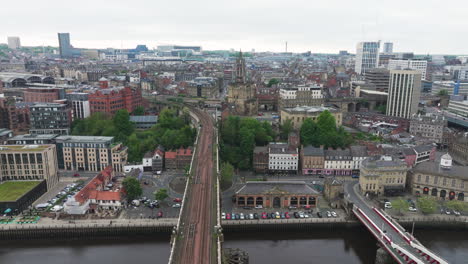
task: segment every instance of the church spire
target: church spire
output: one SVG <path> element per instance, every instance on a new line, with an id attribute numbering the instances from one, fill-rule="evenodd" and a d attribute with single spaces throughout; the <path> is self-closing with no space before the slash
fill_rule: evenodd
<path id="1" fill-rule="evenodd" d="M 245 60 L 242 55 L 242 51 L 240 50 L 239 56 L 236 61 L 236 75 L 235 77 L 236 83 L 246 83 L 246 71 Z"/>

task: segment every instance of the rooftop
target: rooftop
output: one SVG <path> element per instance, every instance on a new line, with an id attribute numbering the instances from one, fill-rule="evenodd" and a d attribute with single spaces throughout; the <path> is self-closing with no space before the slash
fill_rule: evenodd
<path id="1" fill-rule="evenodd" d="M 18 135 L 11 138 L 10 140 L 25 140 L 42 139 L 46 139 L 51 140 L 57 137 L 59 135 L 57 134 L 25 134 L 23 135 Z"/>
<path id="2" fill-rule="evenodd" d="M 331 112 L 339 112 L 339 110 L 335 108 L 331 107 L 317 106 L 298 106 L 294 108 L 285 108 L 284 110 L 288 112 L 304 112 L 311 113 L 322 112 L 327 110 Z"/>
<path id="3" fill-rule="evenodd" d="M 105 143 L 109 143 L 113 141 L 113 137 L 97 136 L 78 136 L 64 135 L 56 138 L 57 141 L 72 143 L 100 143 L 104 144 Z"/>
<path id="4" fill-rule="evenodd" d="M 413 169 L 414 172 L 418 172 L 423 173 L 434 175 L 446 176 L 465 179 L 468 179 L 468 166 L 463 166 L 457 165 L 452 163 L 451 169 L 445 169 L 440 167 L 440 163 L 441 157 L 443 153 L 437 151 L 436 155 L 436 159 L 433 161 L 428 161 L 422 162 L 416 165 Z"/>
<path id="5" fill-rule="evenodd" d="M 310 145 L 303 148 L 303 150 L 304 156 L 324 156 L 324 152 L 323 148 L 317 148 Z"/>
<path id="6" fill-rule="evenodd" d="M 8 181 L 1 184 L 0 185 L 0 202 L 11 201 L 15 201 L 31 190 L 38 185 L 41 181 Z"/>
<path id="7" fill-rule="evenodd" d="M 143 123 L 156 123 L 158 120 L 158 116 L 149 115 L 147 116 L 130 116 L 130 122 Z"/>
<path id="8" fill-rule="evenodd" d="M 245 195 L 256 194 L 286 194 L 309 195 L 313 195 L 318 194 L 318 192 L 302 181 L 269 181 L 265 182 L 248 182 L 235 193 L 238 194 Z"/>
<path id="9" fill-rule="evenodd" d="M 53 146 L 55 146 L 50 144 L 48 145 L 0 145 L 0 152 L 8 152 L 35 151 L 41 151 Z"/>
<path id="10" fill-rule="evenodd" d="M 394 158 L 390 156 L 375 156 L 365 159 L 362 163 L 362 167 L 365 168 L 384 170 L 388 169 L 392 169 L 392 170 L 396 167 L 401 167 L 401 169 L 405 169 L 406 171 L 406 163 L 398 159 Z"/>

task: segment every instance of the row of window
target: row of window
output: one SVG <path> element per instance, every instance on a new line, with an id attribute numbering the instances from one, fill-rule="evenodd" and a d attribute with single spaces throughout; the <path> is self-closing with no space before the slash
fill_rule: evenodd
<path id="1" fill-rule="evenodd" d="M 442 185 L 444 186 L 448 186 L 448 179 L 445 177 L 443 177 L 442 180 Z M 439 178 L 438 176 L 434 176 L 433 180 L 433 184 L 438 185 L 439 183 Z M 457 180 L 455 179 L 451 179 L 451 187 L 456 187 Z M 464 189 L 465 187 L 465 181 L 461 180 L 459 186 L 460 188 Z M 427 175 L 426 174 L 424 183 L 429 183 L 430 177 L 431 176 Z M 417 182 L 422 182 L 422 175 L 420 174 L 418 174 L 417 178 Z"/>

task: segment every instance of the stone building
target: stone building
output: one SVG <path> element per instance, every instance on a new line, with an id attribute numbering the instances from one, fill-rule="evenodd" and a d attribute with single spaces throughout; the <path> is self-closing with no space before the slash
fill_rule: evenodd
<path id="1" fill-rule="evenodd" d="M 410 123 L 409 132 L 413 135 L 417 135 L 429 139 L 434 142 L 440 144 L 443 142 L 443 138 L 444 128 L 447 127 L 447 121 L 445 118 L 437 116 L 415 116 L 411 118 Z"/>
<path id="2" fill-rule="evenodd" d="M 253 159 L 253 168 L 256 173 L 265 173 L 268 171 L 269 157 L 268 151 L 268 147 L 264 146 L 257 146 L 254 148 Z"/>
<path id="3" fill-rule="evenodd" d="M 460 137 L 453 139 L 451 143 L 449 145 L 449 152 L 455 162 L 465 166 L 468 166 L 468 137 L 466 136 L 460 136 Z"/>
<path id="4" fill-rule="evenodd" d="M 295 87 L 289 87 L 281 88 L 279 94 L 280 92 L 279 99 L 279 106 L 282 108 L 292 108 L 298 106 L 304 105 L 311 106 L 321 106 L 324 102 L 324 98 L 321 86 L 315 85 L 299 85 Z"/>
<path id="5" fill-rule="evenodd" d="M 281 117 L 281 124 L 285 124 L 286 120 L 290 119 L 295 129 L 300 129 L 304 120 L 307 118 L 311 118 L 312 120 L 316 120 L 319 115 L 323 112 L 328 110 L 335 118 L 337 126 L 341 126 L 342 122 L 342 112 L 337 109 L 332 107 L 314 106 L 313 107 L 307 106 L 299 106 L 294 108 L 287 108 L 281 109 L 280 113 Z"/>
<path id="6" fill-rule="evenodd" d="M 349 176 L 352 174 L 353 160 L 350 149 L 336 149 L 329 148 L 324 151 L 325 158 L 324 159 L 324 174 L 328 175 L 345 176 Z"/>
<path id="7" fill-rule="evenodd" d="M 360 171 L 359 183 L 360 189 L 363 195 L 367 195 L 367 194 L 379 196 L 380 195 L 391 195 L 400 194 L 405 191 L 407 172 L 407 167 L 405 162 L 390 156 L 377 156 L 365 159 L 362 163 Z"/>
<path id="8" fill-rule="evenodd" d="M 187 86 L 188 94 L 192 96 L 197 97 L 214 98 L 218 96 L 220 88 L 220 83 L 221 83 L 218 79 L 211 77 L 197 77 L 192 81 L 187 82 Z"/>
<path id="9" fill-rule="evenodd" d="M 271 143 L 268 145 L 269 163 L 268 169 L 270 173 L 271 172 L 297 173 L 298 169 L 298 164 L 299 160 L 298 149 L 291 147 L 286 143 Z"/>
<path id="10" fill-rule="evenodd" d="M 323 193 L 324 197 L 330 201 L 334 200 L 340 197 L 340 195 L 344 193 L 344 189 L 343 182 L 332 177 L 328 177 L 324 182 L 324 189 Z"/>
<path id="11" fill-rule="evenodd" d="M 436 161 L 429 161 L 423 162 L 414 167 L 411 173 L 410 183 L 413 194 L 420 196 L 431 196 L 443 200 L 453 200 L 468 201 L 468 199 L 465 199 L 465 194 L 468 190 L 468 167 L 453 164 L 452 158 L 449 154 L 439 155 Z"/>
<path id="12" fill-rule="evenodd" d="M 319 193 L 304 182 L 298 181 L 288 182 L 290 181 L 269 181 L 267 182 L 248 182 L 235 193 L 235 205 L 239 207 L 253 207 L 261 205 L 265 208 L 287 208 L 290 206 L 303 207 L 305 206 L 316 207 L 318 203 Z"/>
<path id="13" fill-rule="evenodd" d="M 317 148 L 316 148 L 312 146 L 305 146 L 307 147 L 302 147 L 300 156 L 301 166 L 301 170 L 303 175 L 322 175 L 325 164 L 324 166 L 324 152 L 323 147 Z"/>
<path id="14" fill-rule="evenodd" d="M 258 114 L 258 102 L 256 96 L 256 89 L 255 85 L 247 81 L 245 60 L 242 56 L 242 51 L 239 57 L 236 62 L 235 82 L 228 89 L 228 103 L 232 109 L 231 108 L 231 112 L 236 115 L 246 116 L 250 116 Z"/>

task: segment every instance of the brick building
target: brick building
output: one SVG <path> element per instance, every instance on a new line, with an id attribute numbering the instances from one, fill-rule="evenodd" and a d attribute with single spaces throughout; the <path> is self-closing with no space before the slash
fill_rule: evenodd
<path id="1" fill-rule="evenodd" d="M 316 148 L 312 146 L 306 146 L 301 149 L 300 157 L 302 174 L 305 175 L 321 175 L 325 166 L 324 153 L 323 147 L 319 148 Z"/>
<path id="2" fill-rule="evenodd" d="M 9 97 L 4 97 L 0 92 L 0 127 L 9 129 L 15 132 L 15 133 L 28 131 L 30 122 L 29 119 L 29 108 L 27 107 L 21 108 L 16 106 L 15 98 Z"/>
<path id="3" fill-rule="evenodd" d="M 255 172 L 258 173 L 266 173 L 268 170 L 268 162 L 269 160 L 268 147 L 264 146 L 258 146 L 254 148 L 253 159 L 253 167 Z"/>
<path id="4" fill-rule="evenodd" d="M 65 97 L 65 93 L 63 89 L 57 88 L 39 88 L 31 87 L 26 89 L 23 93 L 23 101 L 25 102 L 29 102 L 36 103 L 34 102 L 46 103 L 51 103 L 55 101 L 56 100 L 62 99 Z"/>
<path id="5" fill-rule="evenodd" d="M 120 109 L 126 109 L 129 113 L 134 111 L 136 107 L 142 105 L 142 96 L 141 89 L 134 89 L 127 87 L 123 87 L 119 88 L 100 89 L 88 95 L 91 113 L 102 112 L 109 113 L 113 115 Z"/>
<path id="6" fill-rule="evenodd" d="M 287 208 L 290 206 L 303 207 L 307 206 L 314 207 L 318 204 L 319 193 L 304 182 L 298 181 L 291 182 L 285 181 L 270 181 L 266 182 L 248 182 L 235 193 L 235 206 L 242 207 L 248 206 L 249 207 L 262 206 L 265 208 Z"/>
<path id="7" fill-rule="evenodd" d="M 192 156 L 192 150 L 190 147 L 185 149 L 186 148 L 181 148 L 174 151 L 169 151 L 165 152 L 165 168 L 168 169 L 185 169 L 188 165 L 189 167 L 191 162 Z"/>

